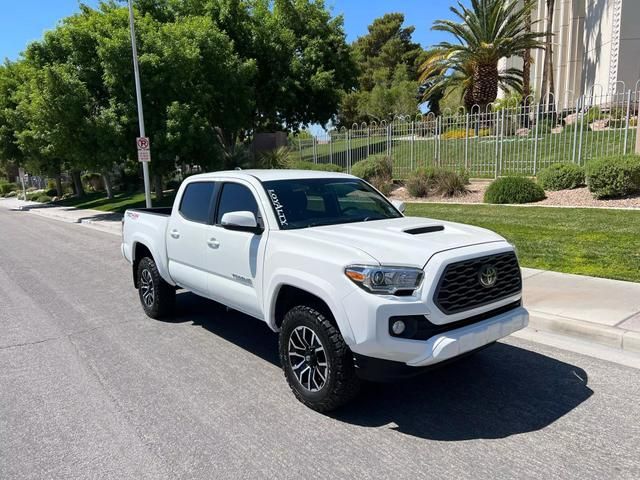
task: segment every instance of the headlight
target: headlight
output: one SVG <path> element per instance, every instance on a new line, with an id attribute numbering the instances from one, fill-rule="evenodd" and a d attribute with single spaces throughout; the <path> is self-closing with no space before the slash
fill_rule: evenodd
<path id="1" fill-rule="evenodd" d="M 412 267 L 394 267 L 378 266 L 356 265 L 351 265 L 345 268 L 345 273 L 348 278 L 364 289 L 372 293 L 383 294 L 393 294 L 400 290 L 408 291 L 412 291 L 419 287 L 423 278 L 423 270 Z"/>

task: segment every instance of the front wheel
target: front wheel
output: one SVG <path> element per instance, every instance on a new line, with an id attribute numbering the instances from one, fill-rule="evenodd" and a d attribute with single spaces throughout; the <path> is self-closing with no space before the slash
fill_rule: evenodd
<path id="1" fill-rule="evenodd" d="M 174 311 L 176 293 L 174 288 L 161 278 L 153 258 L 145 257 L 139 261 L 137 272 L 138 286 L 140 301 L 144 311 L 148 316 L 154 319 L 160 319 L 170 316 Z"/>
<path id="2" fill-rule="evenodd" d="M 287 313 L 283 321 L 279 341 L 280 360 L 287 381 L 294 394 L 302 403 L 319 412 L 327 412 L 335 409 L 351 400 L 359 391 L 360 382 L 356 375 L 352 354 L 339 331 L 324 314 L 310 307 L 304 306 L 296 306 Z"/>

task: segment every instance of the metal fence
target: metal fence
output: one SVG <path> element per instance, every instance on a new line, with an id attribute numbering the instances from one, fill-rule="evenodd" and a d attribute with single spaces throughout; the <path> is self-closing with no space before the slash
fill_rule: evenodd
<path id="1" fill-rule="evenodd" d="M 417 168 L 431 165 L 467 170 L 471 176 L 488 178 L 511 174 L 536 175 L 539 170 L 554 163 L 569 162 L 584 164 L 591 158 L 633 152 L 637 133 L 640 80 L 633 89 L 626 89 L 622 83 L 608 89 L 594 87 L 586 94 L 571 101 L 571 92 L 564 93 L 565 105 L 556 105 L 553 97 L 543 104 L 534 104 L 531 97 L 520 103 L 491 105 L 482 113 L 477 106 L 467 113 L 462 109 L 457 112 L 446 111 L 438 117 L 431 114 L 414 118 L 399 117 L 390 122 L 353 125 L 351 129 L 342 128 L 319 136 L 295 139 L 292 146 L 302 161 L 337 164 L 349 173 L 355 163 L 374 155 L 385 155 L 393 159 L 394 178 L 403 178 Z"/>

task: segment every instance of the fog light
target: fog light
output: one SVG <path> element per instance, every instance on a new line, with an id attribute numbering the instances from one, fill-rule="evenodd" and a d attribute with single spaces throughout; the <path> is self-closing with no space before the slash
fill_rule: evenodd
<path id="1" fill-rule="evenodd" d="M 392 325 L 392 329 L 393 333 L 397 335 L 401 335 L 405 330 L 406 327 L 404 322 L 400 320 L 396 320 Z"/>

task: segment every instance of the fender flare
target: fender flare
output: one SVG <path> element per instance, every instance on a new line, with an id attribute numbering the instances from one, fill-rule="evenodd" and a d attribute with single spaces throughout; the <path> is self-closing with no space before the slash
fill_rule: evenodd
<path id="1" fill-rule="evenodd" d="M 329 282 L 321 278 L 302 271 L 291 269 L 278 269 L 271 278 L 267 288 L 268 295 L 266 297 L 265 311 L 267 315 L 265 319 L 272 330 L 277 331 L 280 329 L 276 326 L 275 311 L 276 303 L 280 289 L 284 286 L 291 286 L 305 291 L 317 297 L 321 300 L 328 306 L 347 345 L 351 345 L 355 343 L 355 339 L 345 310 L 340 301 L 345 295 L 340 293 L 336 287 Z"/>
<path id="2" fill-rule="evenodd" d="M 169 274 L 167 262 L 160 254 L 155 246 L 155 242 L 151 238 L 144 234 L 137 232 L 132 237 L 131 242 L 131 261 L 134 266 L 136 262 L 135 254 L 137 245 L 141 244 L 149 250 L 161 276 L 166 282 L 175 287 L 175 283 Z"/>

